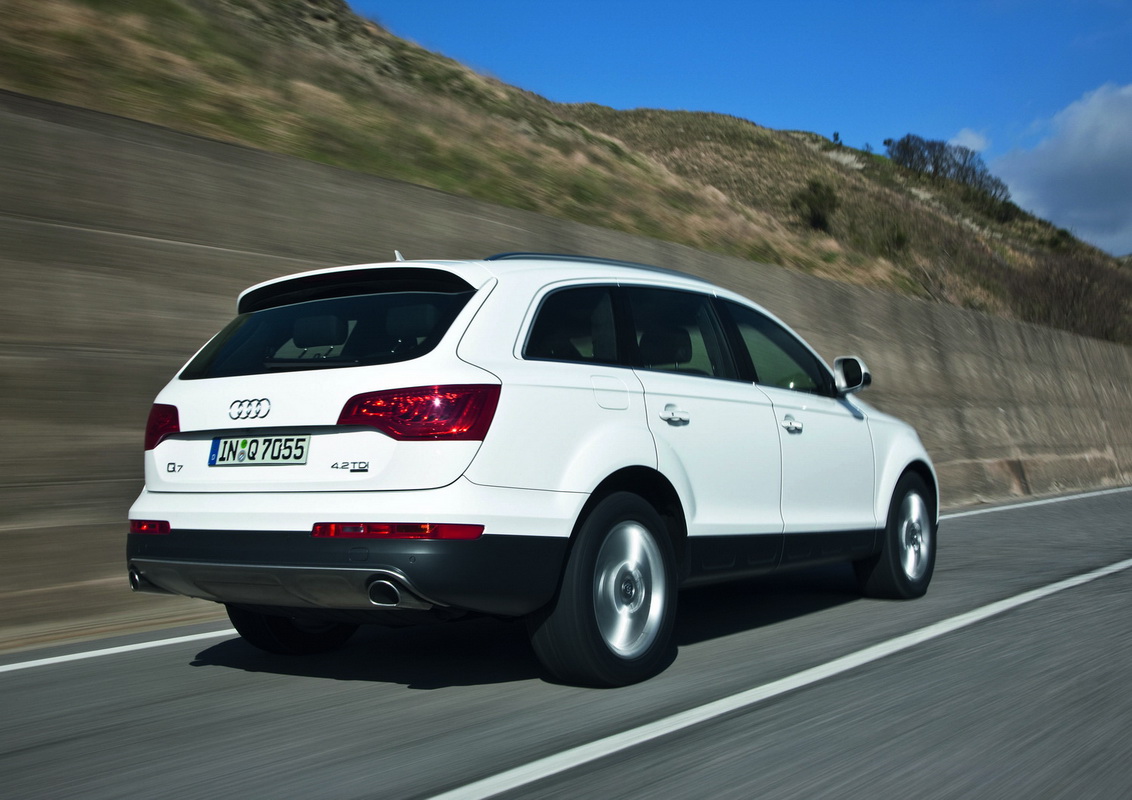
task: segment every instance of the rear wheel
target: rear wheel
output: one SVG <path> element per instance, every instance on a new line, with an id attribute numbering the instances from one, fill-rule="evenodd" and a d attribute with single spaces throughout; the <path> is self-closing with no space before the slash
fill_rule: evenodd
<path id="1" fill-rule="evenodd" d="M 651 505 L 636 495 L 618 492 L 604 499 L 593 509 L 582 524 L 567 563 L 559 593 L 549 607 L 530 619 L 531 640 L 538 657 L 550 672 L 565 682 L 596 686 L 619 686 L 643 680 L 662 670 L 671 658 L 671 642 L 676 606 L 676 580 L 671 544 L 663 521 Z"/>
<path id="2" fill-rule="evenodd" d="M 865 596 L 883 598 L 910 599 L 925 595 L 934 571 L 937 533 L 934 498 L 923 479 L 913 473 L 906 473 L 897 484 L 891 503 L 880 552 L 871 558 L 853 563 L 860 587 Z"/>
<path id="3" fill-rule="evenodd" d="M 233 625 L 242 638 L 258 648 L 272 653 L 283 654 L 309 654 L 325 652 L 341 646 L 356 632 L 358 625 L 265 614 L 230 605 L 226 605 L 226 610 Z"/>

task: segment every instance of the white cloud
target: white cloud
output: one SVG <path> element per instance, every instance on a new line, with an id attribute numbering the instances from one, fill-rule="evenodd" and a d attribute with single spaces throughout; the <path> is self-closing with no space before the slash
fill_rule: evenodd
<path id="1" fill-rule="evenodd" d="M 981 153 L 989 147 L 990 143 L 989 139 L 981 132 L 976 131 L 969 128 L 964 128 L 957 133 L 949 140 L 948 144 L 965 147 L 977 153 Z"/>
<path id="2" fill-rule="evenodd" d="M 1005 180 L 1017 205 L 1072 231 L 1077 236 L 1117 255 L 1132 253 L 1132 84 L 1121 86 L 1106 84 L 1069 105 L 1049 121 L 1049 135 L 1030 150 L 1014 150 L 991 164 L 991 172 Z"/>

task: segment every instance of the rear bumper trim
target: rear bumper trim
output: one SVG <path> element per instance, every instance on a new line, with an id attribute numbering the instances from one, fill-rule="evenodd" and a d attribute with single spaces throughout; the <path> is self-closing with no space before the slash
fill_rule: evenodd
<path id="1" fill-rule="evenodd" d="M 506 616 L 523 616 L 549 603 L 556 590 L 569 543 L 565 538 L 537 536 L 488 536 L 466 541 L 416 540 L 353 540 L 317 539 L 301 532 L 261 531 L 210 531 L 173 529 L 169 535 L 129 534 L 127 541 L 127 564 L 132 584 L 145 591 L 162 591 L 224 603 L 259 606 L 349 610 L 415 610 L 448 609 Z"/>
<path id="2" fill-rule="evenodd" d="M 391 569 L 250 565 L 152 559 L 132 559 L 128 567 L 144 581 L 168 592 L 219 602 L 290 607 L 361 609 L 389 608 L 427 610 L 448 604 L 426 598 L 404 574 Z M 370 598 L 370 586 L 376 581 L 386 581 L 399 589 L 399 602 L 375 604 Z"/>

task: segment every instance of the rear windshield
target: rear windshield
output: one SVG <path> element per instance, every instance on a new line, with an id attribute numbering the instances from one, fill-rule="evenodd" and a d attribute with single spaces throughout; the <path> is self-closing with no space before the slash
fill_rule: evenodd
<path id="1" fill-rule="evenodd" d="M 276 372 L 394 363 L 413 359 L 433 350 L 474 291 L 396 291 L 312 300 L 240 314 L 207 344 L 183 371 L 180 378 L 188 380 L 260 374 Z"/>

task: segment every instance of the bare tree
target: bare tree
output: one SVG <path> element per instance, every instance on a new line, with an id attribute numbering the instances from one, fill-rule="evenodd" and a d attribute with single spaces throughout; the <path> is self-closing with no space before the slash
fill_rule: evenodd
<path id="1" fill-rule="evenodd" d="M 898 140 L 886 139 L 884 143 L 888 158 L 896 164 L 938 179 L 952 180 L 986 194 L 989 199 L 997 203 L 1007 203 L 1010 199 L 1009 190 L 1004 182 L 991 174 L 979 154 L 971 149 L 960 145 L 952 145 L 939 140 L 927 140 L 913 134 L 908 134 Z"/>

